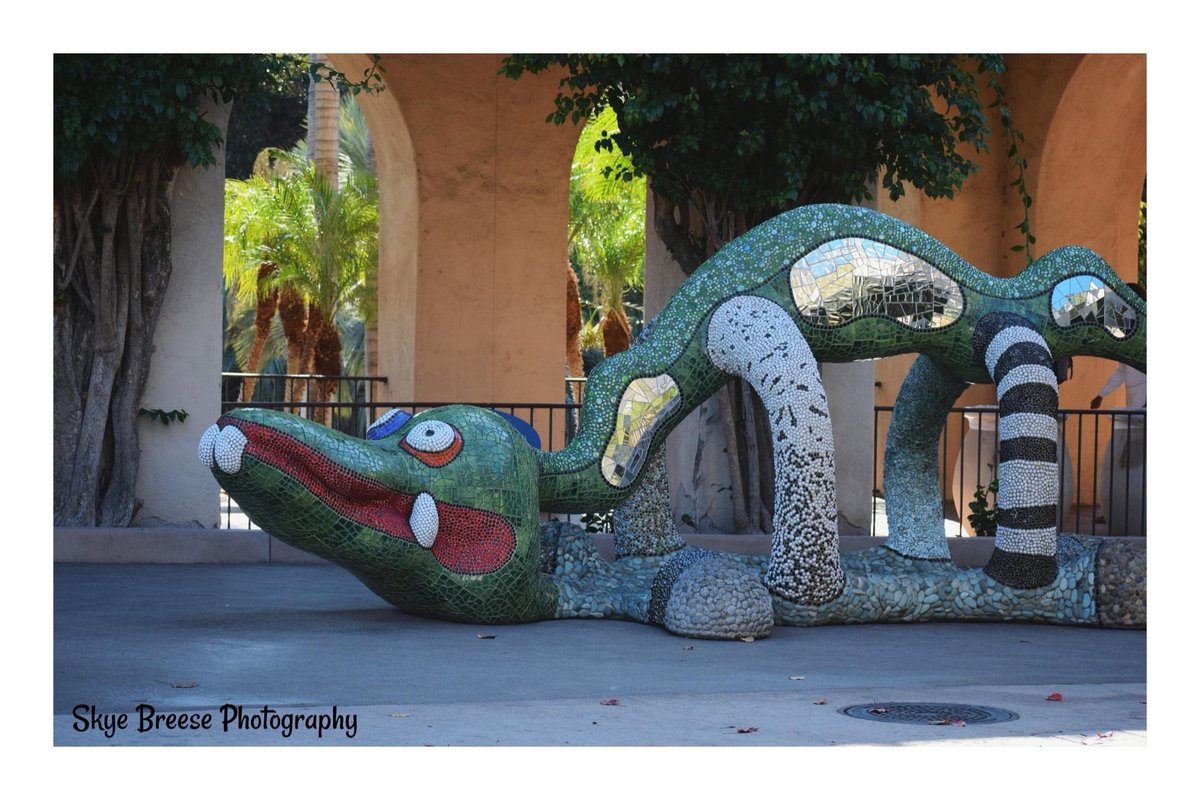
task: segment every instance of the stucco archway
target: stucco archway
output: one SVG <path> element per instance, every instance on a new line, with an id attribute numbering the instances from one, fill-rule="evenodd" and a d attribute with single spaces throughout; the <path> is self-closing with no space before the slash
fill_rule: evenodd
<path id="1" fill-rule="evenodd" d="M 1084 244 L 1102 254 L 1125 280 L 1136 280 L 1137 259 L 1137 211 L 1146 174 L 1146 61 L 1144 56 L 1087 56 L 1081 61 L 1062 95 L 1049 128 L 1038 174 L 1033 220 L 1040 244 Z"/>
<path id="2" fill-rule="evenodd" d="M 380 195 L 380 221 L 376 340 L 370 344 L 376 351 L 373 359 L 367 355 L 375 373 L 388 377 L 388 383 L 374 390 L 374 399 L 388 401 L 413 399 L 414 390 L 414 345 L 416 328 L 415 291 L 403 291 L 400 287 L 415 287 L 417 282 L 419 205 L 417 167 L 411 135 L 395 90 L 374 94 L 359 94 L 358 99 L 372 136 Z M 366 54 L 329 55 L 334 66 L 349 75 L 361 74 L 372 65 Z"/>
<path id="3" fill-rule="evenodd" d="M 1050 123 L 1036 181 L 1033 223 L 1041 252 L 1055 246 L 1068 244 L 1088 246 L 1106 259 L 1123 279 L 1133 282 L 1137 279 L 1138 211 L 1146 176 L 1146 59 L 1144 55 L 1089 55 L 1082 59 L 1065 88 Z M 1100 358 L 1075 357 L 1073 378 L 1060 387 L 1060 405 L 1065 408 L 1086 408 L 1110 375 L 1114 365 Z M 1069 443 L 1077 463 L 1092 464 L 1094 457 L 1090 431 L 1085 430 L 1080 445 Z M 1079 496 L 1088 503 L 1093 492 L 1091 470 L 1082 470 Z M 1123 387 L 1104 401 L 1106 409 L 1125 405 Z M 1098 446 L 1101 452 L 1107 443 L 1107 429 L 1100 425 Z"/>

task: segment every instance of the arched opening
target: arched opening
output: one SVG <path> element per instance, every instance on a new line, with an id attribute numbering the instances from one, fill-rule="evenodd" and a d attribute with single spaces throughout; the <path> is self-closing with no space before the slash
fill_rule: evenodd
<path id="1" fill-rule="evenodd" d="M 640 332 L 646 320 L 644 298 L 646 247 L 646 177 L 623 180 L 615 176 L 633 169 L 630 160 L 620 152 L 597 147 L 597 143 L 617 129 L 615 112 L 605 109 L 581 127 L 571 166 L 568 202 L 568 320 L 567 363 L 570 379 L 578 380 L 601 359 L 629 348 Z M 572 304 L 572 283 L 578 289 L 577 310 Z M 573 323 L 578 323 L 578 333 L 572 341 Z M 572 395 L 578 398 L 580 386 L 572 386 Z"/>
<path id="2" fill-rule="evenodd" d="M 407 159 L 394 157 L 408 139 L 406 127 L 391 103 L 369 103 L 374 120 L 358 101 L 382 96 L 344 92 L 341 97 L 327 81 L 313 84 L 300 68 L 271 103 L 276 112 L 263 117 L 250 107 L 243 135 L 231 138 L 233 153 L 242 159 L 226 181 L 226 343 L 224 371 L 244 374 L 225 377 L 222 400 L 285 408 L 346 432 L 362 436 L 372 414 L 361 403 L 379 400 L 381 369 L 378 348 L 378 293 L 381 259 L 385 278 L 409 246 L 415 247 L 415 236 L 404 237 L 405 205 L 415 206 L 415 169 L 409 145 Z M 350 75 L 366 74 L 373 65 L 365 56 L 316 57 Z M 313 375 L 340 376 L 329 380 L 295 377 Z M 410 337 L 389 337 L 412 346 Z M 389 321 L 405 316 L 392 312 Z"/>

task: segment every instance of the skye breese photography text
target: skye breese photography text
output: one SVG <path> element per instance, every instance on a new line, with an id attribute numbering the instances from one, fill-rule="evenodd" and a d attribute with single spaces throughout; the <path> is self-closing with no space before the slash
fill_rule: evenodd
<path id="1" fill-rule="evenodd" d="M 138 704 L 132 712 L 99 712 L 95 705 L 81 704 L 74 706 L 72 729 L 79 733 L 100 733 L 106 738 L 113 738 L 119 730 L 148 735 L 169 731 L 217 730 L 232 735 L 248 731 L 274 731 L 284 739 L 314 735 L 318 739 L 341 732 L 347 738 L 354 738 L 357 732 L 357 713 L 340 713 L 336 704 L 328 711 L 301 711 L 281 712 L 267 705 L 261 707 L 227 703 L 212 711 L 187 711 L 159 712 L 150 704 Z"/>

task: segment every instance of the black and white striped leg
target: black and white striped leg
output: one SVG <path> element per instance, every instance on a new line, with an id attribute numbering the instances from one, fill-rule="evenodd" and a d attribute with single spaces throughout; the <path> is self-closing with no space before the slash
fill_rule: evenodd
<path id="1" fill-rule="evenodd" d="M 1057 512 L 1059 481 L 1057 462 L 1057 433 L 1058 387 L 1049 346 L 1031 323 L 1019 316 L 1008 312 L 995 312 L 984 317 L 977 326 L 974 336 L 975 356 L 985 364 L 995 383 L 999 408 L 999 453 L 996 548 L 984 572 L 1001 583 L 1016 588 L 1034 588 L 1049 585 L 1056 578 Z"/>

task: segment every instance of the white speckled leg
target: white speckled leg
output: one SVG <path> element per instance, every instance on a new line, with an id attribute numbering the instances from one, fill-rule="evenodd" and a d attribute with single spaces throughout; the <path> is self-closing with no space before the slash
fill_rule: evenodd
<path id="1" fill-rule="evenodd" d="M 766 582 L 773 593 L 798 603 L 816 605 L 836 598 L 844 589 L 845 579 L 840 562 L 837 531 L 833 436 L 827 401 L 814 356 L 790 315 L 773 301 L 757 296 L 740 296 L 724 302 L 713 315 L 707 331 L 707 353 L 720 370 L 744 378 L 756 389 L 769 415 L 773 443 L 776 486 L 773 542 Z"/>

